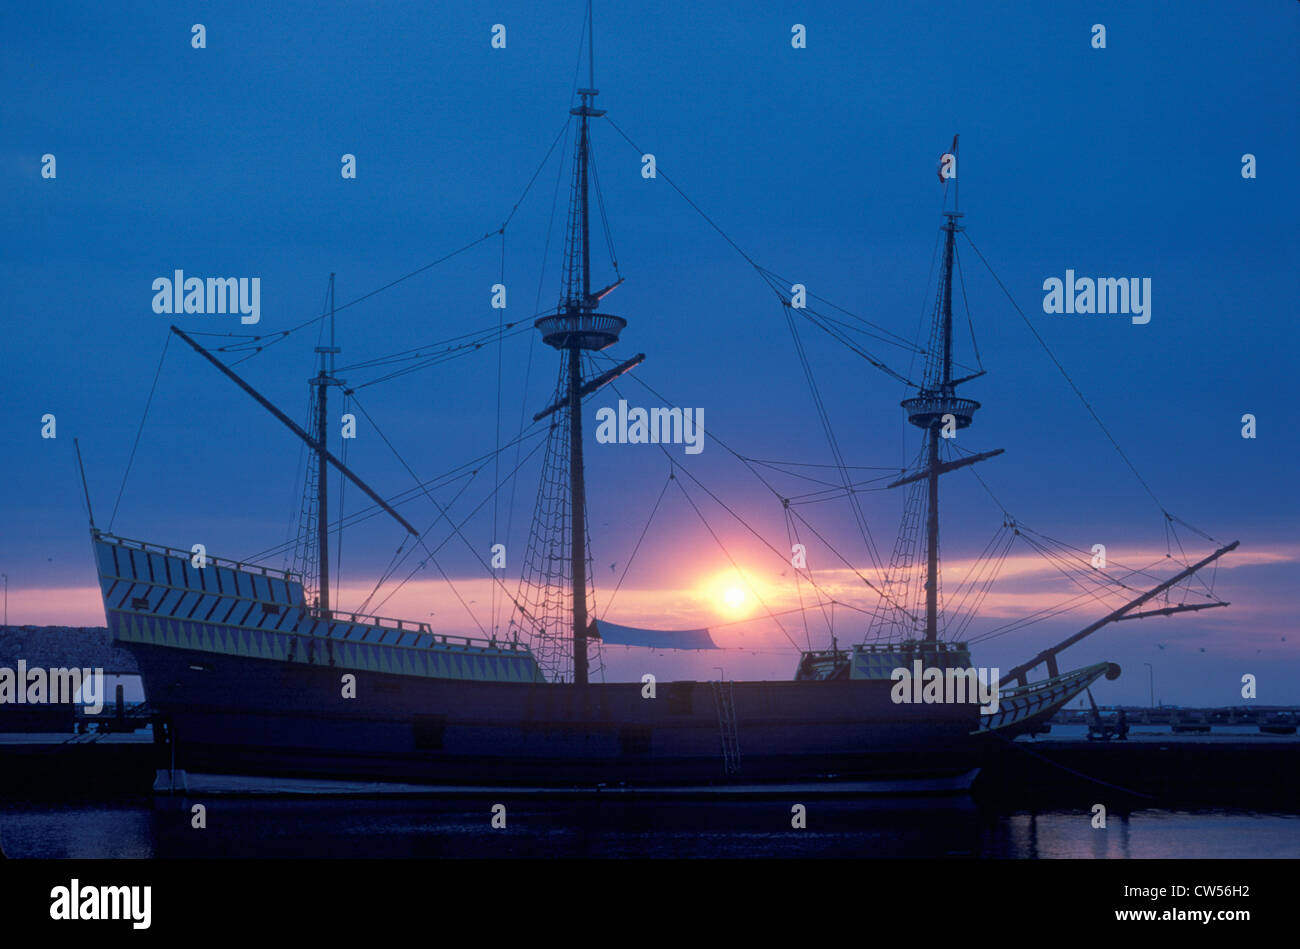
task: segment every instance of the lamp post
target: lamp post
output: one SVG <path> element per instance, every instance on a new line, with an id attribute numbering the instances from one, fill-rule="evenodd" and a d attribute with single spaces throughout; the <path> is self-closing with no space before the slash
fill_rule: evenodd
<path id="1" fill-rule="evenodd" d="M 1150 707 L 1154 708 L 1154 673 L 1152 664 L 1149 662 L 1144 662 L 1149 671 L 1150 703 Z"/>

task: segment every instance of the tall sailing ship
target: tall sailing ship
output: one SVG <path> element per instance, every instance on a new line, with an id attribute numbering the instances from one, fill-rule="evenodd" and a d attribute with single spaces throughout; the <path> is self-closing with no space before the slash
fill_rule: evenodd
<path id="1" fill-rule="evenodd" d="M 593 291 L 591 124 L 600 115 L 591 64 L 570 118 L 576 130 L 561 300 L 534 323 L 542 341 L 558 353 L 560 368 L 554 403 L 533 418 L 550 428 L 529 552 L 507 633 L 482 637 L 445 634 L 427 624 L 342 611 L 332 602 L 327 494 L 330 472 L 349 479 L 419 544 L 421 532 L 329 449 L 329 392 L 337 387 L 332 314 L 330 345 L 321 347 L 311 420 L 302 428 L 191 336 L 174 327 L 171 331 L 289 428 L 313 453 L 303 522 L 305 570 L 283 570 L 122 538 L 90 524 L 94 557 L 111 635 L 137 659 L 166 769 L 162 787 L 173 787 L 185 772 L 401 782 L 437 786 L 588 788 L 757 788 L 812 783 L 831 789 L 943 792 L 968 788 L 988 738 L 1032 730 L 1103 675 L 1116 677 L 1119 667 L 1104 662 L 1061 673 L 1057 653 L 1112 621 L 1226 604 L 1215 601 L 1141 609 L 1237 545 L 1227 545 L 1143 593 L 1131 595 L 1113 612 L 1005 674 L 996 712 L 982 715 L 976 701 L 899 701 L 899 669 L 937 683 L 976 682 L 968 644 L 953 637 L 941 602 L 940 477 L 1000 454 L 1000 450 L 954 456 L 947 434 L 970 426 L 981 404 L 956 392 L 983 372 L 955 377 L 952 280 L 961 212 L 945 210 L 943 259 L 922 378 L 901 407 L 922 438 L 915 466 L 888 486 L 905 489 L 903 521 L 891 560 L 869 585 L 878 602 L 857 644 L 800 650 L 793 677 L 784 681 L 603 682 L 592 671 L 603 642 L 667 648 L 712 646 L 708 631 L 644 631 L 594 618 L 584 458 L 583 400 L 640 364 L 639 355 L 588 375 L 591 357 L 617 344 L 628 323 L 601 306 L 618 283 Z M 847 477 L 843 498 L 857 504 Z"/>

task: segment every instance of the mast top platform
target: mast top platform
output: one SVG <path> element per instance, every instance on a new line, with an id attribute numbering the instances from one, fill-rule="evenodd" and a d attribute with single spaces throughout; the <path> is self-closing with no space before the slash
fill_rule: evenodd
<path id="1" fill-rule="evenodd" d="M 533 325 L 542 332 L 544 343 L 558 349 L 578 348 L 584 350 L 599 351 L 607 348 L 618 341 L 620 333 L 627 325 L 626 320 L 620 317 L 571 307 L 567 307 L 558 313 L 538 318 Z"/>
<path id="2" fill-rule="evenodd" d="M 904 400 L 899 404 L 908 412 L 908 421 L 919 428 L 928 429 L 938 424 L 942 424 L 944 416 L 952 415 L 959 430 L 970 426 L 974 413 L 982 405 L 975 400 L 960 398 L 950 393 L 923 390 L 918 396 Z"/>
<path id="3" fill-rule="evenodd" d="M 606 114 L 606 110 L 596 108 L 590 104 L 590 99 L 598 95 L 600 90 L 592 88 L 584 88 L 576 90 L 583 100 L 582 105 L 574 107 L 570 109 L 570 114 L 580 116 L 599 117 Z"/>

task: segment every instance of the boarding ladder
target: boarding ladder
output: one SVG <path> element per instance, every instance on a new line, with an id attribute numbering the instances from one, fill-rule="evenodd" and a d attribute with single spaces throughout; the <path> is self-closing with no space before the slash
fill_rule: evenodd
<path id="1" fill-rule="evenodd" d="M 722 682 L 715 680 L 711 683 L 719 724 L 724 771 L 729 775 L 736 775 L 740 769 L 740 757 L 734 699 L 734 682 L 730 681 Z"/>

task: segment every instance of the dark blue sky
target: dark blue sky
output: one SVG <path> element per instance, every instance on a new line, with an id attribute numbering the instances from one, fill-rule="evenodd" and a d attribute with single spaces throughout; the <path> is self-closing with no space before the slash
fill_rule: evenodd
<path id="1" fill-rule="evenodd" d="M 1283 700 L 1300 701 L 1293 620 L 1298 526 L 1290 403 L 1294 298 L 1299 10 L 1295 4 L 755 4 L 596 7 L 597 104 L 759 263 L 910 339 L 933 294 L 930 268 L 943 198 L 935 160 L 961 132 L 959 178 L 968 231 L 1168 510 L 1272 563 L 1219 572 L 1225 596 L 1241 607 L 1117 631 L 1079 654 L 1136 665 L 1157 655 L 1153 642 L 1187 634 L 1186 656 L 1158 653 L 1171 681 L 1165 701 L 1234 699 L 1205 653 L 1257 658 L 1290 675 Z M 331 270 L 344 303 L 500 227 L 568 115 L 585 12 L 582 4 L 313 4 L 36 5 L 5 11 L 0 187 L 7 225 L 0 234 L 0 405 L 0 561 L 14 591 L 93 584 L 71 440 L 81 438 L 99 522 L 107 524 L 171 319 L 151 312 L 151 280 L 180 268 L 194 276 L 260 276 L 263 333 L 274 333 L 318 314 Z M 595 125 L 596 157 L 624 284 L 606 303 L 630 322 L 615 355 L 649 354 L 637 375 L 679 404 L 705 408 L 707 429 L 753 457 L 827 463 L 828 453 L 780 308 L 750 267 L 661 180 L 642 180 L 639 155 L 604 122 Z M 986 406 L 962 446 L 1008 449 L 980 473 L 1017 518 L 1083 549 L 1103 541 L 1115 555 L 1165 548 L 1161 512 L 1106 440 L 969 248 L 962 261 L 986 376 L 966 388 Z M 127 536 L 243 557 L 284 540 L 298 494 L 296 440 L 194 354 L 173 342 L 114 528 Z M 494 349 L 361 391 L 363 402 L 417 472 L 432 476 L 495 446 L 498 357 Z M 488 290 L 500 277 L 502 240 L 497 238 L 338 315 L 344 364 L 494 325 Z M 902 465 L 917 445 L 897 406 L 903 387 L 805 326 L 802 334 L 850 464 Z M 525 320 L 556 301 L 568 168 L 550 160 L 506 231 L 507 319 Z M 657 452 L 589 445 L 595 561 L 625 561 L 667 473 Z M 1080 275 L 1151 277 L 1152 321 L 1042 313 L 1042 281 L 1070 268 Z M 727 565 L 681 498 L 663 509 L 629 584 L 688 587 L 674 562 L 707 571 Z M 502 437 L 549 400 L 556 356 L 526 333 L 503 344 Z M 238 369 L 301 421 L 317 333 L 307 329 Z M 945 555 L 977 554 L 1002 517 L 976 480 L 963 474 L 946 482 Z M 694 468 L 780 544 L 786 537 L 779 507 L 712 443 Z M 373 579 L 401 537 L 376 519 L 346 538 L 344 576 Z M 408 488 L 409 475 L 365 429 L 349 458 L 385 494 Z M 865 507 L 878 543 L 889 549 L 901 498 L 875 493 Z M 1004 667 L 1077 623 L 995 642 Z M 233 316 L 185 316 L 178 324 L 200 332 L 248 332 Z M 509 536 L 521 544 L 536 485 L 520 482 Z M 861 561 L 861 542 L 830 512 L 818 515 L 846 553 Z M 441 562 L 454 575 L 473 574 L 476 562 L 455 542 Z M 539 271 L 559 170 L 561 187 L 545 274 Z M 1127 674 L 1115 698 L 1145 699 L 1146 682 Z M 357 155 L 358 179 L 340 179 L 341 154 Z M 1239 418 L 1257 414 L 1259 438 L 1242 440 Z M 58 439 L 41 440 L 39 418 L 57 415 Z M 808 48 L 791 49 L 791 24 L 807 25 Z M 1258 179 L 1242 180 L 1242 154 L 1257 155 Z M 192 23 L 207 26 L 207 49 L 190 48 Z M 492 24 L 507 25 L 507 49 L 490 48 Z M 733 523 L 717 519 L 736 549 L 750 550 Z M 1091 24 L 1107 26 L 1107 49 L 1090 47 Z M 57 156 L 57 179 L 41 179 L 42 154 Z M 907 369 L 906 355 L 881 347 L 884 360 Z M 649 405 L 648 393 L 629 381 L 621 391 Z M 55 622 L 48 600 L 27 619 Z M 599 242 L 596 280 L 612 272 Z M 466 528 L 489 542 L 491 518 Z"/>

